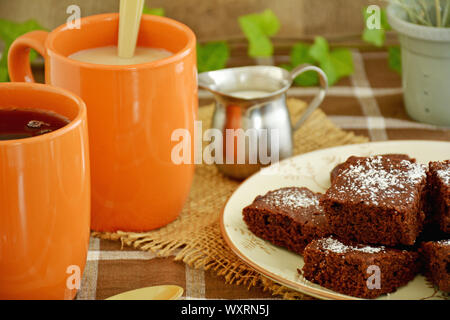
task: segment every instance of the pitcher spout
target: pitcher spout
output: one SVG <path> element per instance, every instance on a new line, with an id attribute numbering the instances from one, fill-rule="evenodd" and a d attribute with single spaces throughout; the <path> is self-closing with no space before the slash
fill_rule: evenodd
<path id="1" fill-rule="evenodd" d="M 243 101 L 258 98 L 265 98 L 269 96 L 273 96 L 285 92 L 290 86 L 292 81 L 287 70 L 272 66 L 248 66 L 246 67 L 230 68 L 200 73 L 198 76 L 198 86 L 202 89 L 209 91 L 218 96 L 235 99 L 241 98 Z M 259 95 L 248 97 L 234 94 L 238 92 L 251 92 L 255 93 L 259 91 Z"/>
<path id="2" fill-rule="evenodd" d="M 215 93 L 217 90 L 217 86 L 215 81 L 214 80 L 214 74 L 213 76 L 214 71 L 210 72 L 205 72 L 198 74 L 198 84 L 199 88 Z"/>

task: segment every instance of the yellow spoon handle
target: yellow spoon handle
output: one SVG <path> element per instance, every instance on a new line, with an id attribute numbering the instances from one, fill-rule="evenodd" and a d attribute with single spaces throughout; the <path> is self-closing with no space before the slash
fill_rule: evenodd
<path id="1" fill-rule="evenodd" d="M 106 300 L 175 300 L 181 297 L 183 293 L 183 288 L 175 285 L 162 285 L 158 286 L 155 286 L 143 288 L 138 289 L 129 291 L 107 298 Z"/>

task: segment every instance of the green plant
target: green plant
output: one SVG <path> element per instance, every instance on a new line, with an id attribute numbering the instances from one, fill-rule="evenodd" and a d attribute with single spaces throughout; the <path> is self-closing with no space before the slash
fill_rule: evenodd
<path id="1" fill-rule="evenodd" d="M 392 30 L 387 20 L 387 15 L 385 9 L 381 9 L 380 14 L 380 29 L 369 29 L 367 25 L 367 21 L 370 17 L 370 13 L 368 12 L 367 7 L 363 9 L 363 16 L 365 28 L 362 35 L 362 39 L 366 42 L 378 47 L 382 47 L 385 45 L 386 31 Z M 401 74 L 401 50 L 399 46 L 391 46 L 387 48 L 388 50 L 388 62 L 389 68 L 398 73 Z"/>
<path id="2" fill-rule="evenodd" d="M 0 64 L 0 82 L 5 82 L 9 81 L 8 68 L 7 62 L 8 54 L 9 49 L 13 41 L 18 37 L 28 32 L 35 30 L 40 30 L 44 29 L 37 21 L 33 20 L 29 20 L 22 23 L 18 23 L 10 21 L 4 19 L 0 19 L 0 39 L 4 42 L 4 47 L 3 51 L 1 55 Z M 37 57 L 37 53 L 33 50 L 30 50 L 30 60 L 32 61 Z"/>
<path id="3" fill-rule="evenodd" d="M 410 22 L 426 26 L 435 27 L 450 27 L 450 0 L 388 0 L 389 2 L 401 7 L 405 11 Z"/>
<path id="4" fill-rule="evenodd" d="M 372 13 L 368 12 L 368 7 L 364 7 L 362 13 L 363 13 L 364 25 L 365 27 L 363 31 L 362 38 L 365 42 L 372 44 L 375 46 L 380 47 L 384 46 L 386 34 L 386 31 L 392 30 L 388 22 L 387 17 L 386 11 L 384 9 L 380 10 L 380 28 L 378 29 L 375 28 L 373 29 L 368 28 L 367 23 L 368 19 L 370 18 Z"/>
<path id="5" fill-rule="evenodd" d="M 290 71 L 295 67 L 299 65 L 307 63 L 310 64 L 315 64 L 314 58 L 310 55 L 309 50 L 310 52 L 311 45 L 305 43 L 299 42 L 294 45 L 290 53 L 290 64 L 284 64 L 279 66 L 286 69 Z M 296 77 L 294 81 L 297 85 L 306 86 L 312 86 L 317 85 L 319 81 L 317 73 L 313 71 L 308 71 Z"/>
<path id="6" fill-rule="evenodd" d="M 238 20 L 240 27 L 249 43 L 248 55 L 252 57 L 269 57 L 273 55 L 273 46 L 270 37 L 276 34 L 280 27 L 280 23 L 277 17 L 271 10 L 268 9 L 260 13 L 256 13 L 240 16 Z M 215 41 L 197 45 L 197 63 L 199 72 L 205 72 L 225 68 L 230 55 L 230 49 L 226 41 Z"/>
<path id="7" fill-rule="evenodd" d="M 401 74 L 402 67 L 401 60 L 401 48 L 397 46 L 391 46 L 393 47 L 388 47 L 388 64 L 390 68 L 399 74 Z"/>
<path id="8" fill-rule="evenodd" d="M 150 8 L 146 6 L 144 6 L 143 13 L 146 14 L 154 15 L 159 16 L 165 16 L 165 12 L 164 8 Z"/>
<path id="9" fill-rule="evenodd" d="M 341 48 L 330 50 L 328 42 L 325 38 L 318 36 L 312 45 L 300 42 L 295 44 L 291 52 L 291 63 L 280 66 L 289 70 L 290 70 L 299 65 L 306 63 L 320 66 L 327 76 L 328 80 L 330 86 L 335 84 L 339 79 L 353 74 L 354 70 L 352 55 L 349 49 Z M 304 86 L 313 86 L 318 84 L 319 80 L 317 75 L 314 71 L 309 71 L 297 77 L 294 81 L 296 84 Z"/>
<path id="10" fill-rule="evenodd" d="M 240 27 L 249 43 L 248 55 L 252 57 L 269 57 L 273 55 L 273 45 L 270 39 L 270 37 L 275 35 L 280 29 L 280 22 L 277 16 L 269 9 L 268 9 L 260 13 L 256 13 L 240 16 L 238 20 Z"/>
<path id="11" fill-rule="evenodd" d="M 225 67 L 229 57 L 230 53 L 228 44 L 224 41 L 219 41 L 215 42 L 209 42 L 203 45 L 199 44 L 197 46 L 197 62 L 198 72 L 203 72 L 221 69 Z"/>

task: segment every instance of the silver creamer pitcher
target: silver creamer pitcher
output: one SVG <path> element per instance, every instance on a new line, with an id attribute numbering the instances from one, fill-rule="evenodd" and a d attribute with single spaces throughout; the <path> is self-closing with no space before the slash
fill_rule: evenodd
<path id="1" fill-rule="evenodd" d="M 325 73 L 318 67 L 306 64 L 297 67 L 290 72 L 284 69 L 273 66 L 250 66 L 225 69 L 198 74 L 199 87 L 207 90 L 213 93 L 215 98 L 215 109 L 212 121 L 212 128 L 217 129 L 222 133 L 221 141 L 222 145 L 221 155 L 216 163 L 220 171 L 226 175 L 236 179 L 244 179 L 264 166 L 268 165 L 275 161 L 284 159 L 293 155 L 293 134 L 322 102 L 325 96 L 328 85 Z M 314 71 L 319 74 L 320 84 L 320 89 L 300 119 L 292 126 L 290 117 L 286 102 L 286 94 L 296 76 L 308 71 Z M 246 133 L 240 141 L 237 133 Z"/>

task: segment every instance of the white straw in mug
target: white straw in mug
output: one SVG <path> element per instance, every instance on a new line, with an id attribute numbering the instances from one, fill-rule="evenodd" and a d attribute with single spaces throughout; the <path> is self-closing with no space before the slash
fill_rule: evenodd
<path id="1" fill-rule="evenodd" d="M 119 34 L 118 41 L 118 53 L 119 57 L 124 58 L 133 58 L 136 46 L 137 38 L 139 31 L 140 23 L 144 5 L 144 0 L 121 0 L 120 3 Z"/>

